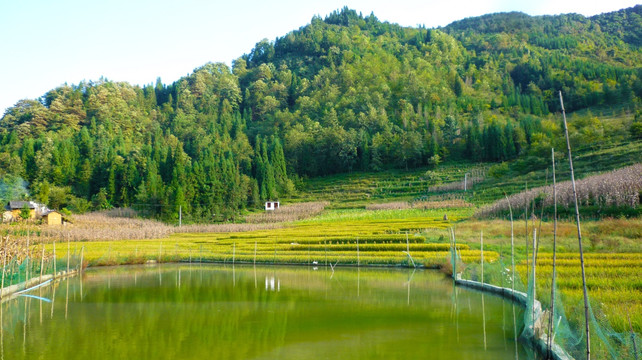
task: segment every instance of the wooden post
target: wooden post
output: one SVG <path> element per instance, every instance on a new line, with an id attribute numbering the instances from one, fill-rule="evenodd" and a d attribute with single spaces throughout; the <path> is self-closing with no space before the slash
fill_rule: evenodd
<path id="1" fill-rule="evenodd" d="M 180 205 L 179 208 L 179 227 L 182 227 L 182 205 Z"/>
<path id="2" fill-rule="evenodd" d="M 467 179 L 468 173 L 465 173 L 464 186 L 464 190 L 466 193 L 467 189 Z"/>
<path id="3" fill-rule="evenodd" d="M 586 352 L 586 359 L 590 360 L 590 338 L 589 315 L 588 293 L 587 289 L 583 251 L 582 242 L 578 201 L 577 197 L 577 193 L 574 175 L 574 170 L 572 160 L 572 156 L 567 124 L 563 102 L 562 92 L 559 90 L 560 102 L 563 115 L 564 130 L 566 139 L 569 162 L 571 174 L 571 178 L 575 207 L 575 213 L 577 228 L 580 258 L 581 272 L 583 285 L 583 289 L 585 317 Z"/>

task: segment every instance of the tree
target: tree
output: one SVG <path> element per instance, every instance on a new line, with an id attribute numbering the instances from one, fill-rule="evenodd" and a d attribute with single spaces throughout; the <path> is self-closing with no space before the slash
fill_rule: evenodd
<path id="1" fill-rule="evenodd" d="M 46 180 L 39 184 L 38 189 L 37 198 L 39 202 L 45 205 L 49 204 L 50 185 L 49 184 Z"/>
<path id="2" fill-rule="evenodd" d="M 30 219 L 31 217 L 32 210 L 27 203 L 25 203 L 22 208 L 20 212 L 20 217 L 25 220 Z"/>
<path id="3" fill-rule="evenodd" d="M 105 188 L 101 188 L 98 193 L 93 196 L 92 199 L 92 205 L 95 210 L 102 210 L 109 209 L 112 207 L 111 206 L 108 200 L 108 194 L 106 189 Z"/>

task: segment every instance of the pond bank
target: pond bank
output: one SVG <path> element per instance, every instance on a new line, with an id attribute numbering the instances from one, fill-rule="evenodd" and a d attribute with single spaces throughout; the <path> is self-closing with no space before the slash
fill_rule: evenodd
<path id="1" fill-rule="evenodd" d="M 492 285 L 470 280 L 456 279 L 455 283 L 460 286 L 469 288 L 499 296 L 514 302 L 527 309 L 529 306 L 528 296 L 526 293 L 507 288 Z M 547 335 L 542 330 L 542 325 L 541 321 L 543 313 L 541 303 L 535 299 L 533 305 L 533 316 L 534 320 L 532 325 L 526 326 L 522 337 L 529 345 L 542 354 L 547 354 Z M 574 360 L 562 347 L 553 342 L 551 352 L 554 360 Z"/>
<path id="2" fill-rule="evenodd" d="M 55 274 L 47 274 L 40 276 L 35 277 L 28 280 L 24 282 L 16 284 L 0 289 L 0 298 L 3 302 L 12 298 L 19 293 L 32 288 L 46 283 L 50 281 L 61 279 L 72 276 L 76 275 L 78 271 L 76 270 L 70 270 L 69 272 L 65 271 L 61 271 Z"/>

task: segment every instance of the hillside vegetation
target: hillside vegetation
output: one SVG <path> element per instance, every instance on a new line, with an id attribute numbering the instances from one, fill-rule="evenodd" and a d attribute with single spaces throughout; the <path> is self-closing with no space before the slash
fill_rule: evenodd
<path id="1" fill-rule="evenodd" d="M 236 59 L 231 69 L 223 64 L 206 64 L 170 85 L 161 82 L 143 87 L 103 79 L 55 88 L 36 100 L 21 100 L 0 118 L 0 199 L 5 200 L 23 196 L 27 190 L 38 200 L 54 208 L 69 208 L 74 211 L 131 206 L 148 215 L 168 221 L 177 220 L 179 207 L 186 222 L 234 219 L 243 209 L 260 206 L 263 200 L 295 196 L 303 178 L 359 171 L 377 172 L 391 168 L 427 170 L 445 162 L 496 162 L 518 159 L 521 174 L 546 167 L 540 160 L 548 155 L 551 147 L 562 148 L 558 90 L 564 93 L 567 110 L 578 114 L 570 119 L 572 145 L 592 146 L 594 151 L 618 143 L 635 143 L 642 139 L 640 21 L 642 6 L 587 18 L 580 15 L 541 16 L 533 17 L 519 13 L 494 14 L 458 21 L 442 29 L 410 28 L 379 21 L 374 15 L 364 16 L 344 8 L 273 41 L 261 40 L 252 51 Z M 604 109 L 617 109 L 616 121 L 594 115 Z"/>

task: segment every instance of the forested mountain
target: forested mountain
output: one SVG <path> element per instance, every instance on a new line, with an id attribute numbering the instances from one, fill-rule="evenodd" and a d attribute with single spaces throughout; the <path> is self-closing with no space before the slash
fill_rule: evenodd
<path id="1" fill-rule="evenodd" d="M 55 208 L 68 207 L 76 211 L 115 206 L 136 206 L 164 219 L 176 218 L 179 205 L 189 220 L 229 219 L 241 209 L 294 192 L 298 177 L 394 167 L 436 166 L 444 160 L 498 161 L 543 154 L 561 140 L 559 119 L 551 114 L 559 110 L 558 90 L 563 90 L 567 111 L 620 104 L 639 109 L 642 95 L 641 6 L 636 7 L 588 18 L 578 15 L 543 16 L 533 17 L 519 13 L 495 14 L 461 20 L 441 29 L 408 28 L 380 21 L 373 15 L 363 16 L 346 8 L 322 18 L 314 17 L 311 23 L 272 42 L 263 39 L 252 51 L 235 60 L 231 69 L 223 64 L 207 64 L 170 85 L 160 83 L 143 87 L 105 80 L 55 88 L 37 100 L 24 100 L 7 110 L 0 122 L 0 175 L 4 177 L 3 197 L 16 196 L 10 191 L 20 179 L 26 180 L 35 197 Z M 576 117 L 571 130 L 575 142 L 598 144 L 642 135 L 639 115 L 625 129 L 608 127 L 590 114 Z"/>

